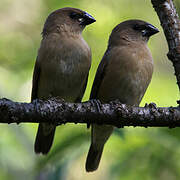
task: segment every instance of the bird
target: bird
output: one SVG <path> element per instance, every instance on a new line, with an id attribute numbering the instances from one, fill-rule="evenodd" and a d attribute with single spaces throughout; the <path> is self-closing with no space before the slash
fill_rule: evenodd
<path id="1" fill-rule="evenodd" d="M 38 99 L 46 100 L 50 97 L 56 97 L 61 98 L 68 102 L 81 102 L 86 86 L 90 67 L 91 65 L 91 49 L 83 38 L 82 33 L 86 26 L 95 22 L 95 18 L 86 12 L 82 10 L 74 8 L 69 7 L 65 7 L 60 9 L 53 11 L 47 18 L 44 25 L 42 33 L 42 38 L 35 64 L 34 69 L 33 75 L 32 86 L 31 101 Z M 48 153 L 53 143 L 54 136 L 56 128 L 55 124 L 40 123 L 38 129 L 35 141 L 34 149 L 35 153 L 44 155 Z"/>
<path id="2" fill-rule="evenodd" d="M 141 20 L 136 19 L 132 19 L 123 22 L 119 24 L 113 29 L 111 34 L 109 38 L 107 49 L 98 67 L 93 84 L 90 96 L 90 100 L 99 100 L 103 103 L 107 103 L 114 100 L 118 99 L 121 103 L 138 106 L 140 103 L 151 80 L 153 71 L 153 59 L 150 51 L 147 45 L 149 38 L 160 31 L 157 28 L 151 24 Z M 98 168 L 102 154 L 104 146 L 107 141 L 112 133 L 114 128 L 110 125 L 105 125 L 91 124 L 91 143 L 89 151 L 87 156 L 86 163 L 86 171 L 89 172 L 95 171 Z"/>

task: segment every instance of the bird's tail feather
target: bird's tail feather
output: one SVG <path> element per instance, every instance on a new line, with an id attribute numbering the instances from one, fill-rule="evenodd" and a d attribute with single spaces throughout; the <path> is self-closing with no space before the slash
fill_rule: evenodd
<path id="1" fill-rule="evenodd" d="M 89 172 L 95 171 L 98 167 L 99 165 L 103 150 L 104 145 L 102 148 L 98 149 L 97 149 L 95 145 L 94 147 L 92 143 L 91 145 L 87 156 L 86 163 L 86 171 Z"/>
<path id="2" fill-rule="evenodd" d="M 52 145 L 53 141 L 56 128 L 56 126 L 48 125 L 46 125 L 42 123 L 40 123 L 38 128 L 38 132 L 37 133 L 34 147 L 34 151 L 37 153 L 47 154 L 49 151 Z M 50 128 L 49 133 L 45 133 L 44 130 L 45 126 L 50 126 Z M 47 128 L 46 129 L 47 131 Z"/>
<path id="3" fill-rule="evenodd" d="M 102 154 L 104 147 L 105 144 L 108 139 L 112 133 L 114 128 L 112 127 L 114 126 L 106 125 L 99 125 L 93 124 L 91 128 L 91 145 L 88 154 L 86 162 L 86 171 L 89 172 L 94 171 L 98 168 Z"/>

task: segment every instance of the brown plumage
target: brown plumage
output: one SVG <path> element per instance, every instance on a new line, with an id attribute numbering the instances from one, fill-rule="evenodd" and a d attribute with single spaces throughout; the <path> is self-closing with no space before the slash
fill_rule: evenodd
<path id="1" fill-rule="evenodd" d="M 155 27 L 148 23 L 140 20 L 128 20 L 116 26 L 113 30 L 110 36 L 108 46 L 106 51 L 102 59 L 97 71 L 93 85 L 90 99 L 98 99 L 104 103 L 114 100 L 119 99 L 123 103 L 138 106 L 141 101 L 148 86 L 151 80 L 152 75 L 153 71 L 153 60 L 151 54 L 147 45 L 148 40 L 150 36 L 158 32 L 159 31 Z M 100 125 L 92 124 L 91 140 L 91 144 L 87 158 L 86 163 L 86 171 L 93 171 L 98 168 L 101 157 L 103 151 L 104 145 L 112 133 L 113 131 L 113 126 L 107 125 Z"/>
<path id="2" fill-rule="evenodd" d="M 43 38 L 39 49 L 38 54 L 35 65 L 33 77 L 32 100 L 39 98 L 40 99 L 46 99 L 52 96 L 62 98 L 69 102 L 80 102 L 84 93 L 86 85 L 88 75 L 91 63 L 91 53 L 90 49 L 88 45 L 85 41 L 82 36 L 82 32 L 85 26 L 95 22 L 95 19 L 87 13 L 79 9 L 71 8 L 62 8 L 51 13 L 48 17 L 45 23 L 42 34 Z M 38 131 L 36 137 L 35 144 L 34 148 L 36 153 L 47 154 L 49 151 L 52 145 L 56 127 L 55 125 L 42 123 L 39 126 Z"/>

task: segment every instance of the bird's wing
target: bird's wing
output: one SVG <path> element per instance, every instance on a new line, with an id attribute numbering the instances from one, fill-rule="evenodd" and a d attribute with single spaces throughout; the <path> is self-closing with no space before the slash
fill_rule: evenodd
<path id="1" fill-rule="evenodd" d="M 75 103 L 81 102 L 82 99 L 87 86 L 88 79 L 89 75 L 89 72 L 86 77 L 85 81 L 82 88 L 81 89 L 81 90 L 78 96 L 75 101 Z"/>
<path id="2" fill-rule="evenodd" d="M 38 56 L 37 58 L 34 69 L 33 76 L 32 90 L 31 97 L 31 101 L 33 101 L 33 100 L 38 98 L 38 83 L 39 85 L 38 81 L 39 83 L 40 73 L 41 71 L 40 66 L 38 60 Z"/>
<path id="3" fill-rule="evenodd" d="M 90 98 L 91 99 L 96 99 L 98 94 L 99 89 L 101 85 L 103 79 L 105 75 L 105 70 L 108 64 L 108 59 L 107 57 L 109 53 L 109 51 L 107 50 L 104 55 L 98 67 L 95 77 L 91 91 Z M 89 122 L 88 124 L 87 122 L 87 128 L 91 127 L 90 126 Z"/>
<path id="4" fill-rule="evenodd" d="M 49 151 L 52 145 L 54 137 L 56 126 L 50 124 L 40 123 L 38 128 L 38 132 L 37 133 L 34 148 L 35 152 L 38 153 L 47 154 Z M 34 69 L 33 77 L 32 92 L 31 97 L 31 101 L 38 98 L 38 86 L 40 78 L 40 75 L 41 71 L 39 62 L 37 56 L 37 58 Z M 47 133 L 48 131 L 48 135 Z"/>
<path id="5" fill-rule="evenodd" d="M 98 67 L 95 77 L 92 88 L 91 92 L 90 99 L 96 99 L 97 97 L 98 92 L 102 81 L 105 75 L 105 70 L 108 64 L 108 59 L 107 57 L 109 53 L 109 51 L 107 50 L 104 55 Z"/>

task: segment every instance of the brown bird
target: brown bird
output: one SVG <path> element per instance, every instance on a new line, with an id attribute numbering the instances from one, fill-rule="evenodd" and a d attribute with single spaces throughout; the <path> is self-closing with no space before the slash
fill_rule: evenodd
<path id="1" fill-rule="evenodd" d="M 33 79 L 32 96 L 32 100 L 39 98 L 40 99 L 46 99 L 52 96 L 62 98 L 66 101 L 71 102 L 80 102 L 84 93 L 91 63 L 91 51 L 88 45 L 85 41 L 82 36 L 82 32 L 86 25 L 88 25 L 96 21 L 92 16 L 85 12 L 79 9 L 71 8 L 67 7 L 67 8 L 58 9 L 50 14 L 46 20 L 43 30 L 42 35 L 43 39 L 42 39 L 35 65 L 34 70 Z M 56 127 L 55 125 L 51 124 L 40 123 L 36 137 L 35 144 L 34 148 L 36 153 L 47 154 L 49 151 L 52 145 Z"/>
<path id="2" fill-rule="evenodd" d="M 96 74 L 91 93 L 90 99 L 99 99 L 101 102 L 106 103 L 113 100 L 119 99 L 121 103 L 138 106 L 142 99 L 149 84 L 150 83 L 153 71 L 153 59 L 147 44 L 150 36 L 159 32 L 157 28 L 150 24 L 146 22 L 139 20 L 128 20 L 117 25 L 113 30 L 110 36 L 107 49 L 101 61 Z M 97 169 L 99 165 L 104 146 L 113 131 L 113 126 L 107 125 L 102 125 L 92 124 L 91 135 L 91 144 L 87 158 L 86 163 L 86 171 L 93 171 Z"/>

